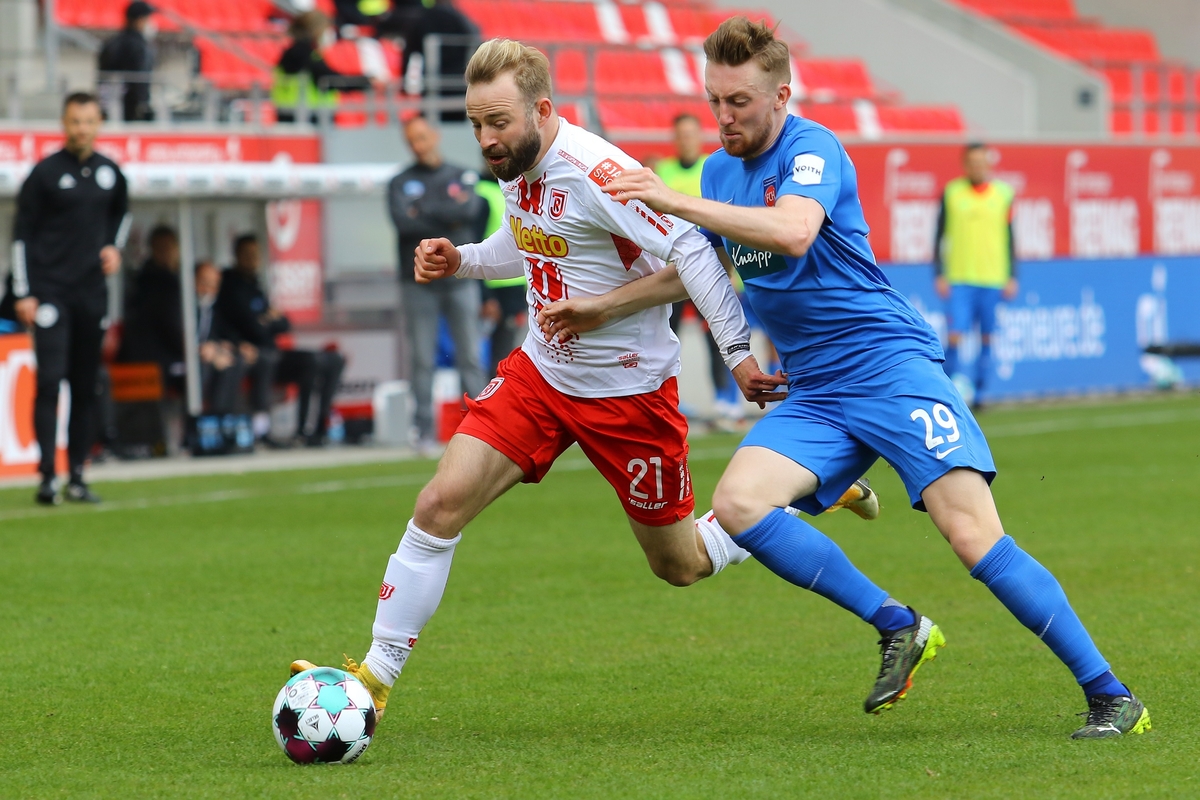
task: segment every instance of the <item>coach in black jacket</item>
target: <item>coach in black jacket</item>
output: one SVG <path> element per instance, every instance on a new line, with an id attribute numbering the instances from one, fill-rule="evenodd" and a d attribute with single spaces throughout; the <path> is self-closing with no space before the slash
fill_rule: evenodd
<path id="1" fill-rule="evenodd" d="M 59 382 L 68 379 L 72 398 L 68 428 L 70 480 L 65 497 L 77 501 L 96 502 L 83 480 L 83 468 L 94 434 L 89 423 L 94 403 L 108 293 L 105 278 L 120 269 L 122 248 L 128 229 L 128 198 L 125 178 L 116 164 L 93 149 L 101 121 L 100 106 L 95 95 L 76 92 L 65 99 L 62 121 L 66 139 L 64 149 L 45 158 L 35 166 L 19 191 L 14 229 L 12 297 L 14 315 L 22 325 L 33 328 L 38 367 L 34 425 L 41 452 L 40 470 L 42 477 L 36 500 L 46 504 L 56 504 L 55 451 Z"/>

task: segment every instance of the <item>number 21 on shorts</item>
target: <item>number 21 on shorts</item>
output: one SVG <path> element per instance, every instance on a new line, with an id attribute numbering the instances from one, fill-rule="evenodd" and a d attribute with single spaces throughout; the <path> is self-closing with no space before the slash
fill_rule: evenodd
<path id="1" fill-rule="evenodd" d="M 931 413 L 922 408 L 917 408 L 911 412 L 910 417 L 914 422 L 919 421 L 924 424 L 925 432 L 925 445 L 927 450 L 934 451 L 939 461 L 964 445 L 961 444 L 944 448 L 943 445 L 951 445 L 960 440 L 961 434 L 957 422 L 949 408 L 945 404 L 937 403 L 932 406 Z M 935 424 L 939 434 L 935 436 Z"/>

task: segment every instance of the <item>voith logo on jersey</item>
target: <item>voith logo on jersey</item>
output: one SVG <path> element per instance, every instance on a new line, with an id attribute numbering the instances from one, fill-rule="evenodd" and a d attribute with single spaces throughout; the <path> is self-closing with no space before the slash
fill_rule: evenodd
<path id="1" fill-rule="evenodd" d="M 522 251 L 548 257 L 562 258 L 568 255 L 570 251 L 569 243 L 562 237 L 557 235 L 547 235 L 543 228 L 537 225 L 525 226 L 523 218 L 510 215 L 510 227 L 517 247 Z"/>
<path id="2" fill-rule="evenodd" d="M 796 156 L 794 160 L 792 178 L 795 183 L 804 186 L 821 184 L 825 164 L 825 160 L 815 154 L 807 153 Z"/>

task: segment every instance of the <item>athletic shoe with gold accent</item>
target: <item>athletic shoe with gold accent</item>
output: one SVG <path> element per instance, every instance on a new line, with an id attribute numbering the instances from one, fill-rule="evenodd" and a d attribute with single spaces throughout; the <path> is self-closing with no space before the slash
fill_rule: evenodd
<path id="1" fill-rule="evenodd" d="M 826 513 L 831 513 L 844 508 L 848 509 L 864 520 L 874 520 L 879 516 L 880 508 L 877 494 L 870 488 L 869 481 L 865 478 L 861 478 L 853 483 L 835 504 L 826 509 Z"/>
<path id="2" fill-rule="evenodd" d="M 1071 739 L 1094 739 L 1118 737 L 1127 734 L 1140 734 L 1151 729 L 1150 714 L 1141 701 L 1131 694 L 1124 696 L 1094 695 L 1088 698 L 1089 709 L 1085 724 L 1071 735 Z"/>
<path id="3" fill-rule="evenodd" d="M 377 721 L 382 718 L 390 691 L 390 687 L 378 680 L 371 672 L 366 664 L 359 664 L 344 654 L 345 662 L 342 669 L 354 675 L 369 692 L 375 704 Z M 313 669 L 317 666 L 310 661 L 299 659 L 292 662 L 290 668 L 290 674 L 295 675 L 306 670 Z"/>
<path id="4" fill-rule="evenodd" d="M 864 704 L 864 711 L 875 714 L 893 707 L 896 702 L 905 698 L 913 682 L 913 677 L 921 665 L 935 658 L 938 649 L 945 646 L 946 640 L 939 627 L 930 619 L 914 611 L 915 622 L 906 628 L 885 632 L 879 641 L 882 659 L 881 667 L 874 687 Z"/>

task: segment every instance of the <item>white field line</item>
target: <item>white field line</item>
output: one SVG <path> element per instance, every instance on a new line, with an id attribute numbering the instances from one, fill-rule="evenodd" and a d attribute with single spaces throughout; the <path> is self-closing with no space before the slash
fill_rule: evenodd
<path id="1" fill-rule="evenodd" d="M 80 506 L 66 505 L 53 509 L 34 507 L 0 511 L 0 521 L 99 513 L 190 505 L 199 505 L 267 497 L 299 496 L 371 489 L 422 485 L 432 478 L 432 474 L 410 474 L 296 484 L 272 489 L 233 489 L 191 494 L 168 495 L 109 501 L 96 506 Z M 560 459 L 554 466 L 554 471 L 579 471 L 594 468 L 585 458 L 568 458 Z M 727 459 L 731 454 L 729 449 L 693 450 L 689 456 L 689 460 Z"/>
<path id="2" fill-rule="evenodd" d="M 429 480 L 431 474 L 410 474 L 296 484 L 273 489 L 234 489 L 192 494 L 168 495 L 106 502 L 98 506 L 67 506 L 52 510 L 35 507 L 0 511 L 0 521 L 45 517 L 206 504 L 267 497 L 293 496 L 421 485 Z M 1200 409 L 1180 409 L 1067 417 L 1030 422 L 992 425 L 985 432 L 990 439 L 1010 438 L 1082 430 L 1098 430 L 1170 424 L 1200 420 Z M 727 460 L 733 452 L 729 448 L 691 450 L 689 461 Z M 585 458 L 567 457 L 554 464 L 554 471 L 577 471 L 594 468 Z"/>

